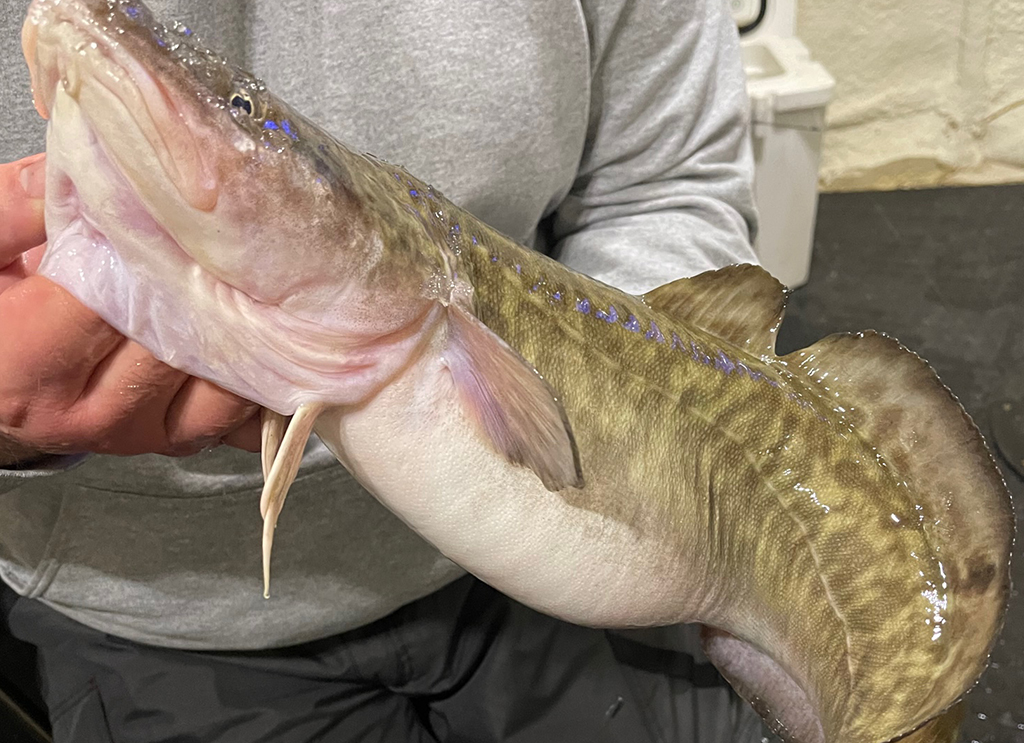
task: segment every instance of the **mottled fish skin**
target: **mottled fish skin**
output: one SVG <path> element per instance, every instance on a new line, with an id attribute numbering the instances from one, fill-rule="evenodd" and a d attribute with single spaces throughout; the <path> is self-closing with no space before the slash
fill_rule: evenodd
<path id="1" fill-rule="evenodd" d="M 1007 559 L 990 561 L 980 568 L 959 563 L 970 556 L 939 554 L 928 529 L 939 516 L 813 386 L 776 357 L 755 357 L 728 342 L 651 309 L 642 300 L 588 279 L 539 254 L 516 245 L 398 170 L 393 203 L 412 205 L 444 240 L 472 289 L 475 312 L 494 331 L 518 350 L 561 395 L 575 432 L 587 480 L 616 483 L 615 488 L 566 490 L 560 494 L 574 505 L 621 522 L 647 536 L 677 544 L 680 564 L 701 576 L 701 592 L 688 595 L 685 620 L 713 625 L 768 649 L 794 676 L 808 684 L 825 721 L 828 740 L 885 741 L 930 717 L 962 693 L 986 665 L 986 654 L 974 658 L 960 643 L 966 633 L 993 636 L 1001 621 L 1007 580 Z M 990 616 L 970 616 L 959 610 L 957 590 L 997 595 Z M 951 589 L 950 566 L 966 579 Z M 1006 542 L 992 550 L 997 557 L 1006 551 Z"/>
<path id="2" fill-rule="evenodd" d="M 507 586 L 515 597 L 573 621 L 601 624 L 699 622 L 771 659 L 815 713 L 815 729 L 788 737 L 801 743 L 886 743 L 943 714 L 908 740 L 943 741 L 955 713 L 943 713 L 977 680 L 1001 624 L 1008 590 L 1011 517 L 1005 489 L 972 424 L 923 363 L 881 335 L 841 338 L 784 358 L 774 356 L 772 314 L 744 305 L 747 287 L 768 295 L 782 290 L 759 269 L 728 269 L 703 277 L 704 285 L 726 284 L 721 307 L 667 303 L 664 289 L 634 297 L 579 274 L 502 236 L 399 167 L 349 150 L 268 92 L 261 82 L 198 44 L 187 26 L 164 27 L 134 0 L 35 0 L 23 35 L 41 113 L 55 113 L 49 161 L 57 185 L 79 177 L 83 208 L 102 185 L 75 134 L 102 128 L 102 109 L 90 125 L 73 118 L 72 82 L 58 75 L 61 37 L 45 24 L 60 16 L 97 35 L 108 58 L 133 65 L 150 114 L 164 144 L 140 123 L 156 153 L 124 155 L 109 133 L 95 156 L 100 167 L 120 170 L 115 193 L 142 217 L 159 216 L 152 252 L 180 250 L 174 273 L 154 273 L 167 312 L 148 326 L 122 292 L 101 293 L 60 262 L 61 240 L 53 240 L 44 267 L 114 324 L 175 366 L 212 380 L 282 414 L 325 410 L 317 431 L 373 493 L 373 463 L 343 441 L 344 422 L 403 384 L 417 394 L 415 373 L 429 379 L 449 359 L 459 312 L 469 313 L 538 373 L 562 409 L 581 480 L 546 491 L 531 471 L 502 460 L 509 481 L 530 485 L 494 495 L 499 503 L 529 497 L 569 520 L 566 532 L 536 551 Z M 482 500 L 472 522 L 447 529 L 429 521 L 451 493 L 427 493 L 426 505 L 374 493 L 468 568 L 504 587 L 493 555 L 461 551 L 468 530 L 492 528 Z M 962 446 L 927 467 L 950 472 L 948 488 L 921 473 L 934 431 L 908 425 L 897 389 L 904 375 L 957 426 Z M 595 579 L 585 606 L 559 604 L 560 591 L 531 594 L 531 578 L 557 571 L 550 554 L 584 554 L 573 570 L 616 578 L 616 587 Z M 783 725 L 748 676 L 719 660 L 723 672 L 769 721 Z M 846 396 L 860 381 L 827 367 L 830 357 L 870 348 L 854 365 L 873 382 Z M 296 463 L 302 446 L 268 427 L 268 474 L 281 446 Z M 87 240 L 126 251 L 139 242 L 104 233 L 98 216 Z M 154 258 L 142 249 L 104 277 L 119 281 Z M 510 523 L 492 548 L 513 553 L 527 536 Z M 208 321 L 198 327 L 171 322 L 197 309 Z M 262 504 L 279 512 L 288 481 Z M 411 454 L 450 443 L 424 439 Z M 443 430 L 432 421 L 412 421 L 428 433 Z M 60 224 L 61 211 L 47 207 L 51 225 Z M 176 129 L 172 108 L 189 126 Z M 483 436 L 459 432 L 479 447 Z M 132 226 L 107 220 L 128 236 Z M 394 426 L 395 438 L 417 438 Z M 714 332 L 716 316 L 731 318 Z M 617 553 L 601 552 L 614 539 Z"/>

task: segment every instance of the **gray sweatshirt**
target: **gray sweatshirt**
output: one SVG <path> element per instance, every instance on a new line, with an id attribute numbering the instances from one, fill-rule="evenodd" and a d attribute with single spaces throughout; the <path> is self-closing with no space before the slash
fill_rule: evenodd
<path id="1" fill-rule="evenodd" d="M 413 3 L 397 0 L 153 0 L 158 16 L 186 20 L 208 43 L 264 78 L 272 90 L 345 142 L 404 166 L 501 231 L 607 283 L 638 293 L 675 278 L 734 262 L 756 262 L 749 243 L 755 220 L 751 194 L 752 162 L 747 129 L 747 104 L 735 28 L 723 0 L 423 0 Z M 96 629 L 145 643 L 194 649 L 252 649 L 290 645 L 359 627 L 443 586 L 463 573 L 364 492 L 321 445 L 311 444 L 275 535 L 273 597 L 261 598 L 259 457 L 224 447 L 180 459 L 159 456 L 59 458 L 30 471 L 0 471 L 0 575 L 12 588 Z M 34 112 L 18 39 L 28 0 L 5 0 L 0 9 L 0 161 L 12 160 L 41 150 L 45 126 Z"/>

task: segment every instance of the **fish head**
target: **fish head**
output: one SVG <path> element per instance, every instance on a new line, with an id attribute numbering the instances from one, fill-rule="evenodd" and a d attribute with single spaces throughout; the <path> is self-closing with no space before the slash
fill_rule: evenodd
<path id="1" fill-rule="evenodd" d="M 48 119 L 47 229 L 50 246 L 40 272 L 64 285 L 126 334 L 140 340 L 160 358 L 282 412 L 291 413 L 301 398 L 350 403 L 353 392 L 325 391 L 324 377 L 367 367 L 367 349 L 374 339 L 404 337 L 423 324 L 442 263 L 439 247 L 408 232 L 423 231 L 422 219 L 391 218 L 392 200 L 380 192 L 387 173 L 377 160 L 349 150 L 271 93 L 262 81 L 205 47 L 187 25 L 160 23 L 138 0 L 34 0 L 23 28 L 23 48 L 31 73 L 37 110 Z"/>

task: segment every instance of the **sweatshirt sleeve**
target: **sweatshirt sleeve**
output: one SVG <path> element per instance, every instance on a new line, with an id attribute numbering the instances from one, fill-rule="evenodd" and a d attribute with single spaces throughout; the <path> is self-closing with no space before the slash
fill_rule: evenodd
<path id="1" fill-rule="evenodd" d="M 673 279 L 734 263 L 757 263 L 752 244 L 757 219 L 752 196 L 753 165 L 747 98 L 736 27 L 723 0 L 647 0 L 615 2 L 596 0 L 583 3 L 591 45 L 591 100 L 587 142 L 575 184 L 556 212 L 553 226 L 554 256 L 570 267 L 629 292 L 642 293 Z"/>

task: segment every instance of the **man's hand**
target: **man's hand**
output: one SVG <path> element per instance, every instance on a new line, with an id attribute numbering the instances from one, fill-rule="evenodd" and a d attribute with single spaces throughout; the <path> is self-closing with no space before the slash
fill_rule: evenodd
<path id="1" fill-rule="evenodd" d="M 45 237 L 43 214 L 44 154 L 0 166 L 0 467 L 27 461 L 49 453 L 93 452 L 126 455 L 151 452 L 181 456 L 221 442 L 254 451 L 260 446 L 258 406 L 209 383 L 166 366 L 137 344 L 124 337 L 61 287 L 34 273 L 43 252 Z"/>

